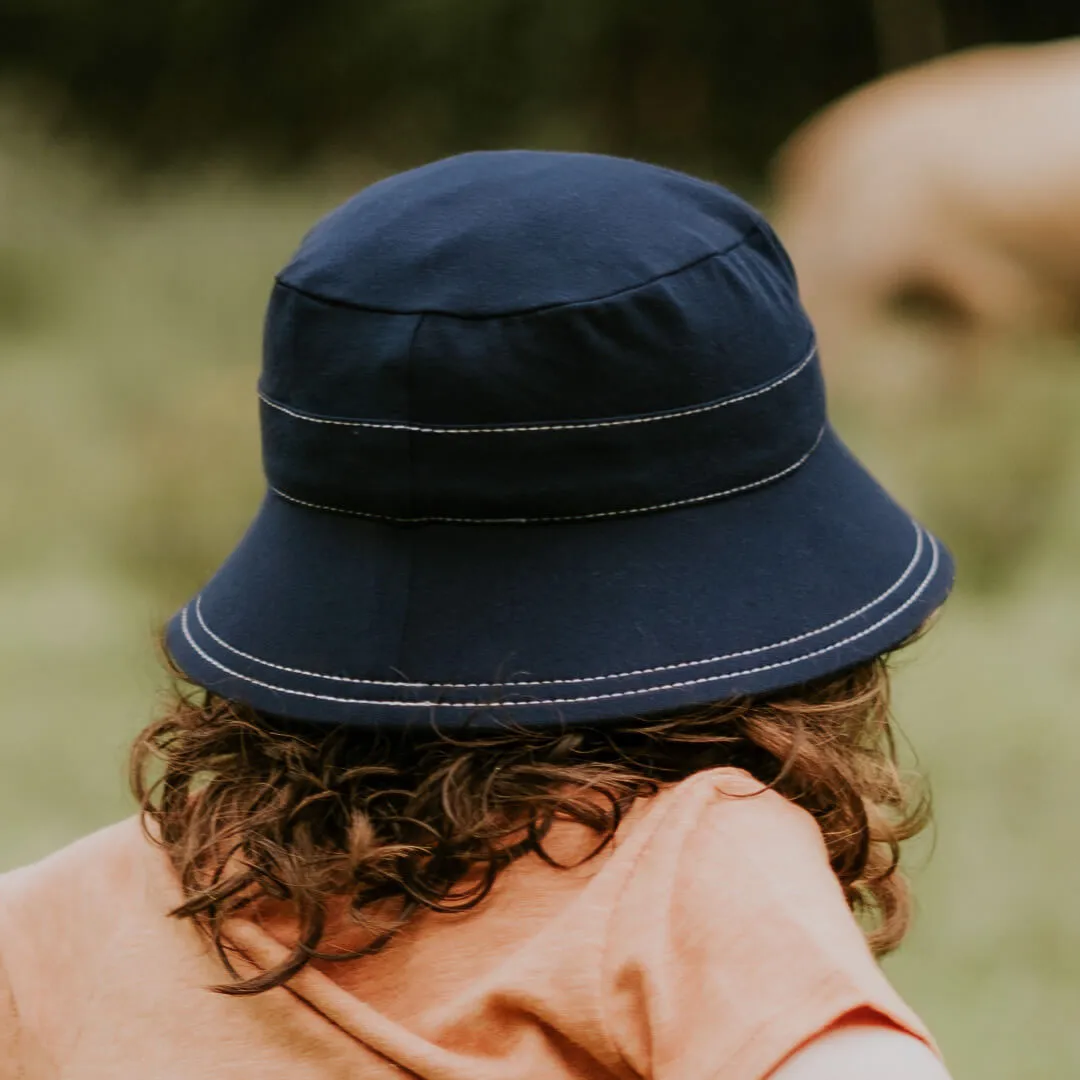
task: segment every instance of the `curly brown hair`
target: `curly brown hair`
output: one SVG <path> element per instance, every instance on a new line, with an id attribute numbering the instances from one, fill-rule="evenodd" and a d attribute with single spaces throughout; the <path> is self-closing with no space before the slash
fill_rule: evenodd
<path id="1" fill-rule="evenodd" d="M 590 859 L 610 842 L 632 802 L 703 769 L 737 766 L 808 811 L 816 819 L 850 907 L 867 922 L 870 944 L 879 955 L 895 947 L 908 928 L 909 889 L 898 869 L 900 842 L 919 832 L 929 820 L 929 800 L 899 771 L 890 721 L 887 659 L 879 658 L 781 694 L 747 698 L 678 713 L 563 730 L 530 730 L 513 725 L 448 732 L 429 724 L 403 731 L 327 728 L 268 716 L 204 690 L 176 684 L 166 713 L 142 732 L 131 751 L 131 777 L 148 835 L 165 849 L 178 874 L 186 901 L 171 914 L 194 921 L 213 943 L 233 981 L 214 988 L 228 994 L 255 994 L 283 984 L 313 960 L 348 960 L 378 950 L 419 911 L 457 912 L 483 902 L 501 869 L 529 852 L 557 866 L 544 841 L 556 820 L 578 821 L 596 836 Z M 285 902 L 298 925 L 298 938 L 286 961 L 243 979 L 232 965 L 224 929 L 227 920 L 264 898 Z M 331 906 L 342 902 L 372 941 L 355 953 L 322 953 Z"/>

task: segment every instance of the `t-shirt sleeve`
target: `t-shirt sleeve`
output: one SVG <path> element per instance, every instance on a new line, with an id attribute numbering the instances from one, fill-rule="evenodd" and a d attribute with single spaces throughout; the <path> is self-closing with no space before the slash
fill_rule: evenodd
<path id="1" fill-rule="evenodd" d="M 820 831 L 811 816 L 773 791 L 752 794 L 760 787 L 745 774 L 712 772 L 691 779 L 672 792 L 658 827 L 642 850 L 610 919 L 602 978 L 609 1033 L 623 1058 L 638 1074 L 660 1080 L 760 1080 L 800 1046 L 851 1013 L 898 1027 L 933 1045 L 925 1028 L 888 983 L 870 952 L 831 869 Z"/>
<path id="2" fill-rule="evenodd" d="M 21 1080 L 24 1075 L 20 1061 L 21 1055 L 18 1013 L 13 991 L 3 963 L 2 941 L 0 941 L 0 1080 Z"/>

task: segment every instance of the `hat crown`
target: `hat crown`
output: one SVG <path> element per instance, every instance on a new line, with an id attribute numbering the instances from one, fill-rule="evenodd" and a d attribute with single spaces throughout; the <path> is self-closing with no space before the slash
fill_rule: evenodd
<path id="1" fill-rule="evenodd" d="M 510 152 L 455 157 L 373 185 L 317 224 L 279 277 L 268 310 L 261 413 L 268 494 L 248 533 L 205 589 L 170 624 L 168 640 L 180 667 L 196 682 L 276 716 L 362 725 L 564 725 L 627 717 L 771 691 L 849 667 L 902 641 L 944 597 L 952 573 L 947 554 L 875 484 L 829 429 L 811 328 L 799 304 L 791 265 L 766 222 L 750 207 L 719 187 L 653 166 L 598 156 Z"/>
<path id="2" fill-rule="evenodd" d="M 791 264 L 762 216 L 724 188 L 661 167 L 597 155 L 514 151 L 468 154 L 435 163 L 374 184 L 317 223 L 278 278 L 268 311 L 263 382 L 265 459 L 272 486 L 311 503 L 390 517 L 542 518 L 637 509 L 763 480 L 809 447 L 825 421 L 816 365 L 808 361 L 813 332 L 799 304 Z M 578 469 L 586 457 L 613 463 L 569 496 L 551 470 Z M 496 450 L 519 469 L 493 485 L 491 445 L 481 429 L 523 428 Z M 708 454 L 723 454 L 692 493 L 659 477 L 680 473 Z M 804 376 L 748 409 L 723 406 L 794 372 Z M 624 476 L 619 461 L 636 449 L 655 480 Z M 708 418 L 660 424 L 660 414 L 710 410 Z M 628 421 L 658 425 L 642 443 L 642 431 L 614 430 Z M 417 445 L 439 434 L 462 436 L 429 450 Z"/>
<path id="3" fill-rule="evenodd" d="M 462 154 L 386 178 L 360 192 L 314 225 L 280 278 L 321 297 L 385 311 L 443 313 L 467 318 L 518 314 L 563 304 L 585 303 L 634 288 L 738 243 L 761 219 L 748 205 L 718 186 L 666 168 L 602 155 L 525 151 L 499 151 Z"/>

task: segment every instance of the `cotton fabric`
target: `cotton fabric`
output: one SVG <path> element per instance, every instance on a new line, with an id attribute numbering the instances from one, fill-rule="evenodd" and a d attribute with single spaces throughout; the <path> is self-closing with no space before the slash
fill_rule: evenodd
<path id="1" fill-rule="evenodd" d="M 804 1042 L 854 1012 L 930 1040 L 923 1025 L 884 979 L 845 904 L 816 825 L 808 814 L 735 770 L 711 770 L 637 803 L 609 849 L 575 870 L 559 871 L 530 856 L 507 869 L 487 902 L 468 914 L 423 916 L 381 954 L 346 964 L 319 963 L 282 988 L 251 998 L 228 998 L 205 990 L 225 975 L 205 941 L 190 924 L 165 917 L 181 897 L 172 870 L 131 819 L 98 833 L 35 865 L 0 877 L 0 1080 L 191 1080 L 194 1076 L 241 1080 L 602 1080 L 759 1080 Z M 270 910 L 230 926 L 245 973 L 280 956 L 291 931 L 288 921 Z M 591 843 L 579 826 L 565 824 L 553 833 L 554 853 L 569 859 Z"/>
<path id="2" fill-rule="evenodd" d="M 757 211 L 723 187 L 668 169 L 604 155 L 503 151 L 458 155 L 374 183 L 318 222 L 274 282 L 267 314 L 260 402 L 266 495 L 246 535 L 205 587 L 169 622 L 168 650 L 192 682 L 266 713 L 331 724 L 398 727 L 435 720 L 444 729 L 514 723 L 558 728 L 772 692 L 860 663 L 901 643 L 943 602 L 953 578 L 950 554 L 875 483 L 830 427 L 813 329 L 799 302 L 795 271 L 769 224 Z"/>

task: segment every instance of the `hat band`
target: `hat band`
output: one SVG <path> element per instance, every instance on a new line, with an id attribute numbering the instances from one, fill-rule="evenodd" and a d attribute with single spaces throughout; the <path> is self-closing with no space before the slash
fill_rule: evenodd
<path id="1" fill-rule="evenodd" d="M 540 521 L 613 516 L 708 500 L 763 485 L 796 469 L 815 447 L 825 423 L 825 390 L 813 350 L 788 371 L 764 385 L 702 405 L 633 417 L 559 423 L 474 427 L 432 426 L 314 416 L 263 396 L 261 408 L 264 466 L 271 487 L 285 497 L 310 506 L 393 521 Z"/>

